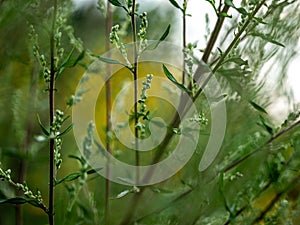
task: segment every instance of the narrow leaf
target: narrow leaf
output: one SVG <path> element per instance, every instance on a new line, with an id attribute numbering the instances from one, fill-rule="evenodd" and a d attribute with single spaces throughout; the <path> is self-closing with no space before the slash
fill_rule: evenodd
<path id="1" fill-rule="evenodd" d="M 254 108 L 258 111 L 263 113 L 268 114 L 266 110 L 262 107 L 256 103 L 252 101 L 249 101 L 249 102 L 253 107 Z"/>
<path id="2" fill-rule="evenodd" d="M 102 168 L 97 168 L 95 169 L 91 169 L 87 171 L 87 174 L 93 174 L 97 172 L 98 171 L 102 170 Z"/>
<path id="3" fill-rule="evenodd" d="M 167 28 L 163 34 L 160 38 L 159 40 L 162 41 L 164 41 L 168 35 L 170 30 L 171 25 L 169 24 Z"/>
<path id="4" fill-rule="evenodd" d="M 184 13 L 184 12 L 183 8 L 180 7 L 178 3 L 174 0 L 169 0 L 172 5 L 179 9 Z"/>
<path id="5" fill-rule="evenodd" d="M 170 31 L 170 27 L 171 27 L 169 24 L 168 26 L 163 34 L 158 41 L 152 43 L 147 46 L 144 50 L 144 51 L 147 50 L 152 50 L 156 49 L 161 42 L 165 40 L 168 35 Z"/>
<path id="6" fill-rule="evenodd" d="M 177 80 L 175 78 L 170 72 L 164 64 L 163 65 L 163 70 L 165 74 L 168 78 L 171 81 L 177 86 L 184 91 L 188 93 L 191 93 L 191 90 L 188 89 L 183 85 L 177 82 Z"/>
<path id="7" fill-rule="evenodd" d="M 111 64 L 117 64 L 122 65 L 128 68 L 129 67 L 125 64 L 117 60 L 109 58 L 99 56 L 98 59 L 106 63 Z"/>
<path id="8" fill-rule="evenodd" d="M 124 191 L 123 191 L 116 196 L 116 199 L 119 199 L 125 196 L 130 193 L 131 193 L 131 190 L 126 190 Z"/>
<path id="9" fill-rule="evenodd" d="M 51 135 L 50 134 L 48 131 L 43 125 L 38 114 L 37 115 L 38 122 L 40 126 L 43 133 L 47 136 Z"/>
<path id="10" fill-rule="evenodd" d="M 260 33 L 251 33 L 252 37 L 253 36 L 259 37 L 266 41 L 279 46 L 284 47 L 285 47 L 285 45 L 275 40 L 271 37 L 269 36 L 271 35 L 268 35 Z"/>
<path id="11" fill-rule="evenodd" d="M 58 135 L 56 136 L 62 136 L 66 134 L 72 129 L 73 125 L 74 124 L 70 124 L 65 130 Z"/>
<path id="12" fill-rule="evenodd" d="M 115 6 L 120 7 L 124 6 L 121 4 L 122 3 L 117 0 L 108 0 L 109 2 Z"/>
<path id="13" fill-rule="evenodd" d="M 63 182 L 69 182 L 75 180 L 81 176 L 81 174 L 77 172 L 78 173 L 72 173 L 67 176 L 64 178 L 56 181 L 55 184 L 56 185 L 57 185 Z"/>
<path id="14" fill-rule="evenodd" d="M 25 199 L 20 197 L 13 197 L 15 198 L 4 199 L 0 199 L 0 204 L 23 204 L 29 202 Z"/>
<path id="15" fill-rule="evenodd" d="M 82 164 L 84 164 L 84 162 L 82 158 L 75 155 L 70 155 L 67 157 L 72 158 L 77 160 Z"/>

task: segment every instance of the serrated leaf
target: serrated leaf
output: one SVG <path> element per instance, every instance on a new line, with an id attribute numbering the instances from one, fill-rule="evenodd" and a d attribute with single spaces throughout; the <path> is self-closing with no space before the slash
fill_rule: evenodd
<path id="1" fill-rule="evenodd" d="M 147 46 L 144 50 L 144 51 L 147 50 L 153 50 L 157 48 L 160 43 L 166 39 L 170 31 L 170 29 L 171 25 L 169 24 L 165 31 L 158 41 L 152 43 Z"/>
<path id="2" fill-rule="evenodd" d="M 65 178 L 55 181 L 55 185 L 57 185 L 63 182 L 69 182 L 75 180 L 81 176 L 81 174 L 77 172 L 76 173 L 72 173 L 65 177 Z"/>
<path id="3" fill-rule="evenodd" d="M 50 134 L 48 131 L 43 125 L 38 114 L 37 115 L 37 119 L 41 129 L 44 134 L 48 137 Z"/>
<path id="4" fill-rule="evenodd" d="M 249 101 L 249 102 L 252 106 L 254 108 L 258 111 L 263 113 L 268 114 L 266 110 L 262 107 L 256 103 L 252 101 Z"/>
<path id="5" fill-rule="evenodd" d="M 184 13 L 184 9 L 180 7 L 178 3 L 174 0 L 169 0 L 172 5 L 177 8 L 181 10 L 182 12 L 183 13 Z"/>
<path id="6" fill-rule="evenodd" d="M 163 65 L 163 70 L 168 79 L 171 81 L 177 86 L 184 91 L 188 93 L 192 93 L 191 90 L 188 89 L 183 85 L 177 82 L 177 80 L 175 78 L 170 72 L 164 64 Z"/>

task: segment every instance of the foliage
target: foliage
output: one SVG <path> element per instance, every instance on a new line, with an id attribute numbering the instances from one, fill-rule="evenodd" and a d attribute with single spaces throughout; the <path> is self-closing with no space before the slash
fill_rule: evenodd
<path id="1" fill-rule="evenodd" d="M 186 17 L 194 16 L 189 13 L 189 1 L 168 0 L 173 14 L 182 18 L 182 28 L 164 17 L 160 18 L 158 11 L 166 12 L 163 6 L 145 13 L 139 10 L 145 1 L 121 0 L 98 1 L 97 5 L 84 9 L 77 9 L 68 1 L 38 1 L 4 1 L 0 2 L 0 31 L 4 34 L 0 41 L 1 47 L 0 82 L 4 84 L 0 88 L 1 121 L 0 172 L 0 224 L 31 224 L 34 217 L 37 223 L 62 224 L 260 224 L 298 224 L 300 207 L 299 183 L 300 153 L 299 108 L 285 84 L 288 64 L 296 54 L 300 31 L 298 22 L 300 6 L 297 1 L 259 0 L 244 0 L 239 4 L 230 0 L 220 1 L 207 0 L 204 4 L 211 6 L 211 16 L 206 15 L 206 31 L 205 38 L 207 42 L 206 48 L 199 51 L 196 43 L 186 43 Z M 186 135 L 192 139 L 193 126 L 183 130 L 178 115 L 165 102 L 156 102 L 146 94 L 156 88 L 153 77 L 165 77 L 181 91 L 179 106 L 187 108 L 187 95 L 201 111 L 190 118 L 188 122 L 197 124 L 201 129 L 196 151 L 187 164 L 171 178 L 158 184 L 141 187 L 133 185 L 134 181 L 119 177 L 127 186 L 116 184 L 96 174 L 105 169 L 108 177 L 111 169 L 106 165 L 100 168 L 92 168 L 88 163 L 95 146 L 105 157 L 109 153 L 121 160 L 129 161 L 137 166 L 156 163 L 169 156 L 180 135 Z M 80 90 L 74 95 L 75 86 L 81 73 L 91 69 L 92 63 L 98 60 L 107 65 L 106 71 L 110 71 L 111 66 L 116 65 L 125 68 L 113 76 L 105 87 L 105 100 L 101 99 L 101 107 L 107 111 L 105 117 L 89 123 L 83 143 L 83 155 L 79 156 L 73 135 L 70 109 L 84 99 L 88 90 Z M 127 120 L 118 129 L 129 126 L 133 131 L 135 139 L 134 146 L 138 149 L 140 140 L 150 137 L 151 122 L 167 129 L 166 135 L 159 147 L 146 154 L 134 153 L 117 140 L 110 123 L 115 122 L 110 118 L 112 101 L 130 78 L 134 82 L 133 95 L 134 103 L 131 111 L 127 111 Z M 197 169 L 210 134 L 212 123 L 211 110 L 203 90 L 211 76 L 216 77 L 222 88 L 222 95 L 213 100 L 214 104 L 225 100 L 227 109 L 227 129 L 220 153 L 212 165 L 206 170 L 201 172 Z M 182 33 L 183 68 L 180 74 L 167 64 L 156 64 L 153 70 L 143 67 L 139 60 L 145 52 L 159 49 L 162 42 L 178 35 L 178 31 Z M 270 114 L 271 105 L 280 97 L 286 98 L 288 115 L 279 124 L 276 115 Z M 153 119 L 159 110 L 165 111 L 169 123 L 166 127 Z M 104 58 L 99 52 L 107 51 L 110 45 L 118 50 L 121 57 L 107 54 Z M 105 134 L 101 136 L 106 145 L 102 147 L 94 137 L 102 129 Z M 206 78 L 201 73 L 203 63 L 207 64 L 210 71 Z M 90 17 L 90 27 L 80 26 L 86 17 Z M 209 24 L 213 16 L 218 17 L 214 28 Z M 271 79 L 274 84 L 276 92 L 267 87 Z M 137 169 L 134 179 L 138 183 L 141 178 Z M 133 51 L 128 49 L 126 43 L 133 42 Z M 88 30 L 92 34 L 88 38 L 82 32 Z M 142 86 L 138 87 L 139 78 L 144 78 Z M 90 78 L 86 74 L 82 83 Z M 125 101 L 120 104 L 132 104 Z"/>

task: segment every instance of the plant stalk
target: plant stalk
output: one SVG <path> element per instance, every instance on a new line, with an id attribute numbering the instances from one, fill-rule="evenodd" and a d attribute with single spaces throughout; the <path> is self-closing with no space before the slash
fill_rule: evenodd
<path id="1" fill-rule="evenodd" d="M 138 81 L 137 83 L 138 75 L 138 51 L 137 40 L 136 21 L 136 17 L 135 13 L 136 9 L 136 2 L 137 1 L 133 0 L 132 4 L 132 10 L 130 15 L 131 17 L 132 32 L 133 48 L 133 55 L 134 63 L 132 72 L 134 81 L 134 110 L 135 122 L 134 126 L 135 138 L 135 150 L 136 148 L 135 155 L 136 176 L 136 183 L 139 183 L 139 175 L 140 155 L 138 150 L 139 148 L 139 134 L 137 125 L 139 121 L 138 114 Z"/>
<path id="2" fill-rule="evenodd" d="M 107 131 L 106 144 L 106 148 L 109 154 L 113 153 L 112 152 L 111 139 L 112 128 L 111 117 L 111 105 L 112 99 L 111 101 L 112 96 L 111 89 L 111 84 L 110 79 L 109 77 L 106 81 L 105 85 L 106 89 L 106 121 Z M 105 225 L 109 225 L 110 211 L 110 179 L 110 162 L 108 157 L 106 168 L 105 194 L 105 213 L 104 217 Z M 108 52 L 108 56 L 110 59 L 110 52 L 109 54 L 110 44 L 109 36 L 110 34 L 110 30 L 112 26 L 112 15 L 111 6 L 108 0 L 107 3 L 106 24 L 106 52 Z M 111 72 L 111 68 L 110 64 L 106 64 L 106 72 L 107 76 L 110 76 Z"/>
<path id="3" fill-rule="evenodd" d="M 57 0 L 53 0 L 53 4 L 54 8 L 53 15 L 52 28 L 50 38 L 50 75 L 49 90 L 48 88 L 49 94 L 49 122 L 50 128 L 53 124 L 54 118 L 55 97 L 54 95 L 55 89 L 55 77 L 56 73 L 55 62 L 55 42 L 54 38 L 56 25 L 57 9 Z M 54 193 L 55 167 L 54 154 L 55 142 L 54 138 L 50 138 L 49 149 L 49 202 L 49 211 L 48 215 L 49 223 L 50 225 L 54 225 Z"/>

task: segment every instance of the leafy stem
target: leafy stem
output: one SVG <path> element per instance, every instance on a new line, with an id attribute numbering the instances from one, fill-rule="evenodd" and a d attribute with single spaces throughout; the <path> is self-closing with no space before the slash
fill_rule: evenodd
<path id="1" fill-rule="evenodd" d="M 136 24 L 136 13 L 135 15 L 136 9 L 136 1 L 134 0 L 132 2 L 132 10 L 130 14 L 131 20 L 132 29 L 133 49 L 133 56 L 134 62 L 133 66 L 132 71 L 134 82 L 134 113 L 135 121 L 134 125 L 135 137 L 135 149 L 139 149 L 139 144 L 138 140 L 139 136 L 138 123 L 139 123 L 138 110 L 138 104 L 137 106 L 138 98 L 138 85 L 137 81 L 138 77 L 138 52 Z M 136 181 L 138 184 L 139 180 L 139 171 L 138 166 L 139 168 L 140 160 L 139 151 L 135 151 L 135 164 L 137 169 L 136 170 Z"/>
<path id="2" fill-rule="evenodd" d="M 54 113 L 55 101 L 54 97 L 55 87 L 55 78 L 56 74 L 55 61 L 55 30 L 56 26 L 57 8 L 57 0 L 53 0 L 53 4 L 54 8 L 53 15 L 52 28 L 50 38 L 50 74 L 49 89 L 48 87 L 49 93 L 49 119 L 50 127 L 51 127 L 54 121 Z M 52 138 L 50 138 L 49 149 L 49 208 L 48 217 L 50 225 L 54 225 L 54 188 L 55 176 L 55 159 L 54 155 L 55 145 L 55 140 Z"/>

